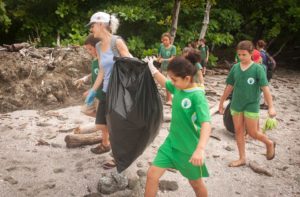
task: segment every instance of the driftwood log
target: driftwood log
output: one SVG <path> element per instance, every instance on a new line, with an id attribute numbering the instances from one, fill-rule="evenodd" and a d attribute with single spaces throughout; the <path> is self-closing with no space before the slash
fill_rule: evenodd
<path id="1" fill-rule="evenodd" d="M 102 136 L 98 133 L 93 133 L 91 134 L 75 134 L 67 135 L 65 138 L 66 146 L 69 148 L 73 148 L 85 145 L 91 145 L 99 143 L 102 141 Z"/>
<path id="2" fill-rule="evenodd" d="M 73 129 L 74 134 L 84 134 L 93 133 L 97 131 L 97 129 L 95 123 L 89 123 L 91 124 L 82 125 Z"/>

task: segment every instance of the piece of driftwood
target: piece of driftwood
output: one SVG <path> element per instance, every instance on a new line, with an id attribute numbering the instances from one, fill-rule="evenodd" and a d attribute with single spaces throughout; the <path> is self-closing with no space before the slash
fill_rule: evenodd
<path id="1" fill-rule="evenodd" d="M 6 51 L 12 52 L 16 52 L 21 50 L 21 49 L 30 47 L 30 44 L 25 42 L 21 43 L 19 43 L 11 44 L 12 45 L 3 44 L 3 48 L 4 47 L 8 50 Z"/>
<path id="2" fill-rule="evenodd" d="M 101 135 L 94 133 L 92 134 L 75 134 L 67 135 L 65 138 L 66 145 L 68 148 L 72 148 L 79 147 L 85 145 L 91 145 L 99 143 L 103 140 L 102 139 Z"/>
<path id="3" fill-rule="evenodd" d="M 249 164 L 249 167 L 255 172 L 259 174 L 263 174 L 270 177 L 273 175 L 265 169 L 259 166 L 257 162 L 253 161 L 252 160 Z"/>
<path id="4" fill-rule="evenodd" d="M 73 129 L 73 133 L 76 134 L 84 134 L 93 133 L 97 131 L 95 124 L 96 123 L 90 123 L 92 124 L 82 125 Z"/>

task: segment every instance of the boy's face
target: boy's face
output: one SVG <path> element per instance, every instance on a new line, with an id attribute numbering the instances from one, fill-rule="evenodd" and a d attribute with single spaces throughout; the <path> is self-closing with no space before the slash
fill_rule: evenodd
<path id="1" fill-rule="evenodd" d="M 238 56 L 240 60 L 242 63 L 246 63 L 250 61 L 251 61 L 251 53 L 249 51 L 245 50 L 237 50 Z"/>
<path id="2" fill-rule="evenodd" d="M 97 58 L 97 55 L 95 47 L 91 46 L 93 45 L 88 44 L 84 46 L 87 51 L 91 56 L 95 58 L 96 56 Z"/>
<path id="3" fill-rule="evenodd" d="M 165 46 L 169 46 L 171 42 L 170 41 L 169 37 L 165 36 L 163 37 L 162 37 L 161 41 L 164 45 Z"/>

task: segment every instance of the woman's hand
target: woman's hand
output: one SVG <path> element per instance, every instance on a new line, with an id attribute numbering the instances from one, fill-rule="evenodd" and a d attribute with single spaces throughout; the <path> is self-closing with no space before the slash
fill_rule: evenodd
<path id="1" fill-rule="evenodd" d="M 196 149 L 193 154 L 189 161 L 191 163 L 195 166 L 200 166 L 204 164 L 204 158 L 205 160 L 204 154 L 204 150 L 202 149 Z"/>

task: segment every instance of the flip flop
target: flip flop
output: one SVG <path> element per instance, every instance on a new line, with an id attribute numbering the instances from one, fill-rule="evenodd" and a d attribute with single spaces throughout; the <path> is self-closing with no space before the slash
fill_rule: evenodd
<path id="1" fill-rule="evenodd" d="M 167 107 L 168 106 L 172 106 L 172 102 L 171 101 L 167 101 L 169 102 L 166 102 Z"/>
<path id="2" fill-rule="evenodd" d="M 269 156 L 267 155 L 266 154 L 267 160 L 271 160 L 274 159 L 275 155 L 275 152 L 276 142 L 273 141 L 273 146 L 274 152 L 272 156 L 271 157 L 267 157 Z"/>
<path id="3" fill-rule="evenodd" d="M 102 144 L 100 144 L 94 148 L 89 149 L 92 151 L 90 152 L 93 152 L 95 154 L 102 154 L 110 151 L 111 149 L 111 147 L 110 146 L 106 146 L 101 143 Z"/>
<path id="4" fill-rule="evenodd" d="M 116 163 L 114 159 L 111 160 L 103 164 L 102 167 L 107 170 L 110 169 L 115 168 L 116 167 Z"/>

